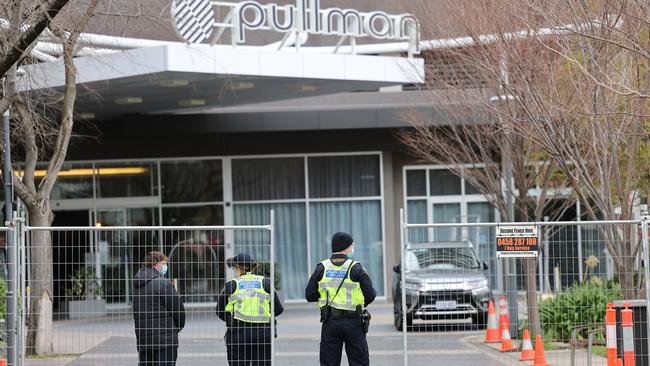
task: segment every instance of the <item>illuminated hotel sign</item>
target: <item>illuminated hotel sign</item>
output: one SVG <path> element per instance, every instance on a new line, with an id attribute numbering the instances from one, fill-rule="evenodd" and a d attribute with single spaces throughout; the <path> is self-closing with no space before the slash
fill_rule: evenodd
<path id="1" fill-rule="evenodd" d="M 352 9 L 330 8 L 321 9 L 321 0 L 297 0 L 295 5 L 262 4 L 255 1 L 244 1 L 235 3 L 205 0 L 174 0 L 172 12 L 175 27 L 179 35 L 189 43 L 199 43 L 207 41 L 213 44 L 217 42 L 226 29 L 230 29 L 232 45 L 245 43 L 248 30 L 270 30 L 286 34 L 304 32 L 311 34 L 331 35 L 353 39 L 365 37 L 377 39 L 409 41 L 416 45 L 419 34 L 419 26 L 415 17 L 409 14 L 391 15 L 382 11 L 362 12 Z M 226 11 L 215 11 L 217 8 L 226 8 Z M 223 18 L 217 19 L 217 14 L 223 14 Z"/>

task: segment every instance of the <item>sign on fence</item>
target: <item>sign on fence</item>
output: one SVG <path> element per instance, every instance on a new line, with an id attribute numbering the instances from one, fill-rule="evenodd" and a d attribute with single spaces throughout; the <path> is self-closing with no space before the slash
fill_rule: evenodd
<path id="1" fill-rule="evenodd" d="M 538 231 L 536 225 L 528 225 L 524 226 L 496 226 L 496 238 L 497 258 L 508 257 L 513 258 L 534 257 L 538 257 Z"/>

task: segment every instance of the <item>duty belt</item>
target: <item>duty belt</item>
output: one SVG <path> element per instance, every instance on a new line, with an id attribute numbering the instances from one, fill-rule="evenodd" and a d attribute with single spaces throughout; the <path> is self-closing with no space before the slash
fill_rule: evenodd
<path id="1" fill-rule="evenodd" d="M 359 315 L 356 311 L 342 310 L 334 308 L 331 308 L 331 316 L 334 318 L 342 318 L 359 319 Z"/>

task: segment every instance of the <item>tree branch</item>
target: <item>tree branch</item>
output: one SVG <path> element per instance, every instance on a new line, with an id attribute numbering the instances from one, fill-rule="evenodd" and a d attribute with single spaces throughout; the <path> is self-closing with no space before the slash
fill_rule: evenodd
<path id="1" fill-rule="evenodd" d="M 22 56 L 24 52 L 41 34 L 48 26 L 52 20 L 69 1 L 70 0 L 49 0 L 51 1 L 44 2 L 38 7 L 41 11 L 36 18 L 33 24 L 21 34 L 19 38 L 13 42 L 11 47 L 6 55 L 0 59 L 0 75 L 4 75 Z"/>

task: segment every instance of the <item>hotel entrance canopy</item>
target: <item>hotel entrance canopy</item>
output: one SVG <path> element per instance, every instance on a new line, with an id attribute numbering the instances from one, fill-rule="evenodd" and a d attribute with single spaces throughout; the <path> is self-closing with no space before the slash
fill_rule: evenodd
<path id="1" fill-rule="evenodd" d="M 112 119 L 123 115 L 173 113 L 208 107 L 223 107 L 277 100 L 290 99 L 349 91 L 370 91 L 386 86 L 421 82 L 424 74 L 423 60 L 415 58 L 332 53 L 329 49 L 280 49 L 265 47 L 217 45 L 140 40 L 133 40 L 133 46 L 145 46 L 118 50 L 93 48 L 80 53 L 76 59 L 78 89 L 77 110 L 82 116 L 100 119 Z M 21 90 L 63 89 L 64 82 L 63 62 L 59 59 L 47 58 L 40 63 L 24 66 L 27 75 L 21 82 Z M 129 40 L 112 37 L 114 42 L 130 45 Z M 86 35 L 86 39 L 96 38 L 105 36 Z"/>

